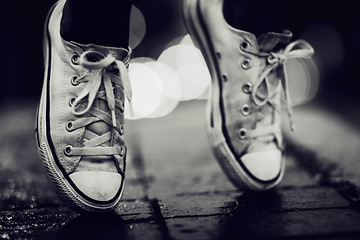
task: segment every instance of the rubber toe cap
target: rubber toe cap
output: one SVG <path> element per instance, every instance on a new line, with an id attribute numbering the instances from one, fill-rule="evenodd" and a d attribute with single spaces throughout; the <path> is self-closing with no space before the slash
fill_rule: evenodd
<path id="1" fill-rule="evenodd" d="M 269 181 L 274 179 L 279 176 L 282 166 L 282 154 L 280 150 L 274 149 L 275 150 L 270 150 L 259 152 L 254 152 L 246 154 L 242 156 L 241 160 L 245 166 L 251 173 L 254 176 L 260 180 L 265 181 Z"/>
<path id="2" fill-rule="evenodd" d="M 94 200 L 101 201 L 109 201 L 113 199 L 116 195 L 121 187 L 122 179 L 121 175 L 117 173 L 112 172 L 96 171 L 82 171 L 80 172 L 76 172 L 69 175 L 70 178 L 80 191 L 90 198 Z"/>

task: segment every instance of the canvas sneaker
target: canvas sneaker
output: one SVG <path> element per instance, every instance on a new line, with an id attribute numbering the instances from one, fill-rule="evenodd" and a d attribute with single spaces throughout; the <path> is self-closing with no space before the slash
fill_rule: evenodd
<path id="1" fill-rule="evenodd" d="M 126 148 L 124 141 L 124 100 L 131 100 L 131 90 L 127 70 L 130 53 L 128 49 L 99 46 L 91 44 L 85 45 L 63 40 L 60 34 L 60 22 L 62 17 L 65 0 L 60 0 L 54 5 L 47 18 L 44 36 L 44 55 L 45 71 L 43 88 L 37 115 L 36 132 L 39 151 L 48 179 L 58 196 L 70 207 L 81 212 L 106 212 L 116 208 L 121 198 L 124 187 Z"/>
<path id="2" fill-rule="evenodd" d="M 281 108 L 282 96 L 284 95 L 287 102 L 290 119 L 292 114 L 284 62 L 289 58 L 310 58 L 313 53 L 312 47 L 306 42 L 302 40 L 290 42 L 292 35 L 288 30 L 280 33 L 270 32 L 257 37 L 251 33 L 230 26 L 226 21 L 223 15 L 223 0 L 185 0 L 183 13 L 185 24 L 196 45 L 200 48 L 212 76 L 211 95 L 207 105 L 208 119 L 207 127 L 209 141 L 219 163 L 231 181 L 240 189 L 255 190 L 259 191 L 272 188 L 278 184 L 282 178 L 284 171 L 284 148 L 281 127 Z"/>

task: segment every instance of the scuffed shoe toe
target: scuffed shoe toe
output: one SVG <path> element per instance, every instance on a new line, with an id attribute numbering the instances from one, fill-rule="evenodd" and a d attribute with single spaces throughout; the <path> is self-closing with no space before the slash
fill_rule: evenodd
<path id="1" fill-rule="evenodd" d="M 76 172 L 69 175 L 71 179 L 80 191 L 90 198 L 97 201 L 109 201 L 113 199 L 116 195 L 121 187 L 122 179 L 121 175 L 117 173 L 112 172 L 94 171 L 84 171 L 80 172 Z"/>
<path id="2" fill-rule="evenodd" d="M 241 157 L 241 160 L 245 166 L 252 175 L 258 179 L 262 181 L 270 181 L 276 179 L 279 175 L 281 170 L 282 160 L 282 155 L 281 151 L 277 149 L 272 149 L 274 150 L 270 150 L 259 152 L 252 152 L 245 155 Z"/>

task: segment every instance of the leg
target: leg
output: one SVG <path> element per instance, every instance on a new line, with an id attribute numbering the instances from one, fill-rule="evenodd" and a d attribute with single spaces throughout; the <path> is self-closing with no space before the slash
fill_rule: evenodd
<path id="1" fill-rule="evenodd" d="M 251 32 L 255 35 L 258 36 L 263 33 L 275 31 L 276 32 L 280 32 L 284 29 L 288 29 L 290 26 L 287 25 L 287 20 L 292 12 L 295 1 L 277 0 L 272 1 L 256 0 L 225 0 L 223 7 L 224 16 L 227 22 L 232 26 L 236 28 Z"/>
<path id="2" fill-rule="evenodd" d="M 76 0 L 67 0 L 63 12 L 63 16 L 61 22 L 61 36 L 68 41 L 73 41 L 84 44 L 90 44 L 90 43 L 99 45 L 117 47 L 121 47 L 128 48 L 129 30 L 129 22 L 132 3 L 131 0 L 104 0 L 98 1 Z"/>

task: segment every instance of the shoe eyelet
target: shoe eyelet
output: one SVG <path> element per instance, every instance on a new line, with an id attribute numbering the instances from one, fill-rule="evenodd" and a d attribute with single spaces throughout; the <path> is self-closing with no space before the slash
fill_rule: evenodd
<path id="1" fill-rule="evenodd" d="M 250 109 L 248 104 L 244 104 L 241 109 L 241 112 L 244 116 L 248 116 L 250 113 Z"/>
<path id="2" fill-rule="evenodd" d="M 66 130 L 70 132 L 72 132 L 74 130 L 73 125 L 73 121 L 68 121 L 66 124 Z"/>
<path id="3" fill-rule="evenodd" d="M 248 94 L 251 93 L 252 89 L 252 84 L 250 83 L 245 83 L 243 86 L 242 91 L 243 89 L 243 92 Z"/>
<path id="4" fill-rule="evenodd" d="M 227 76 L 226 75 L 222 75 L 222 78 L 223 82 L 227 82 Z"/>
<path id="5" fill-rule="evenodd" d="M 71 59 L 72 64 L 77 65 L 79 65 L 79 56 L 77 55 L 73 55 Z"/>
<path id="6" fill-rule="evenodd" d="M 74 103 L 76 98 L 74 97 L 70 99 L 69 102 L 69 106 L 72 107 Z"/>
<path id="7" fill-rule="evenodd" d="M 246 42 L 242 42 L 240 45 L 240 49 L 243 50 L 244 50 L 250 45 Z"/>
<path id="8" fill-rule="evenodd" d="M 241 64 L 241 67 L 245 70 L 246 70 L 250 68 L 250 60 L 249 59 L 245 59 Z"/>
<path id="9" fill-rule="evenodd" d="M 120 108 L 120 112 L 123 113 L 124 113 L 125 109 L 125 102 L 122 102 Z"/>
<path id="10" fill-rule="evenodd" d="M 238 133 L 238 137 L 242 140 L 246 138 L 247 130 L 244 128 L 240 128 L 242 129 L 239 129 Z"/>
<path id="11" fill-rule="evenodd" d="M 221 53 L 220 52 L 216 52 L 216 55 L 217 59 L 221 59 Z"/>
<path id="12" fill-rule="evenodd" d="M 122 158 L 125 154 L 125 150 L 123 146 L 121 146 L 120 152 L 119 154 Z"/>
<path id="13" fill-rule="evenodd" d="M 78 78 L 78 76 L 73 76 L 71 79 L 71 83 L 74 87 L 75 86 L 79 85 Z"/>
<path id="14" fill-rule="evenodd" d="M 73 146 L 69 145 L 68 145 L 64 148 L 64 152 L 66 156 L 71 156 L 72 154 L 72 150 Z"/>

